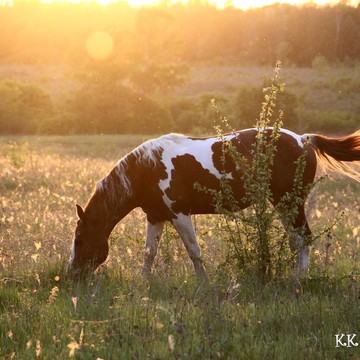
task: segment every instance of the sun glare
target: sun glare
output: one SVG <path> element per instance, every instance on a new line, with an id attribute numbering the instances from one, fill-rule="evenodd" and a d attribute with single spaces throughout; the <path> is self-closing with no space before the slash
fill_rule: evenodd
<path id="1" fill-rule="evenodd" d="M 100 60 L 109 57 L 113 51 L 114 47 L 113 41 L 111 36 L 107 33 L 102 31 L 96 31 L 89 36 L 86 43 L 86 49 L 88 53 L 92 58 Z"/>
<path id="2" fill-rule="evenodd" d="M 340 0 L 204 0 L 204 3 L 209 3 L 220 9 L 230 6 L 240 9 L 246 10 L 278 3 L 285 4 L 297 5 L 312 4 L 320 6 L 327 5 L 334 5 L 344 2 Z M 97 3 L 103 6 L 118 2 L 127 3 L 131 6 L 135 7 L 150 6 L 164 3 L 162 0 L 40 0 L 40 2 L 47 3 L 59 3 L 63 2 L 68 3 Z M 175 4 L 186 4 L 190 2 L 190 0 L 168 0 L 166 3 Z M 0 0 L 0 5 L 10 6 L 13 4 L 13 0 Z M 352 6 L 358 6 L 359 2 L 358 0 L 347 0 L 345 4 Z M 200 4 L 203 1 L 199 0 Z"/>

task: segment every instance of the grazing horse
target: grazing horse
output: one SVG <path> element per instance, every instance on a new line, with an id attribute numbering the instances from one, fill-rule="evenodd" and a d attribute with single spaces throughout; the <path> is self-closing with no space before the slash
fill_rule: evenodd
<path id="1" fill-rule="evenodd" d="M 221 137 L 194 138 L 176 134 L 170 134 L 145 142 L 120 160 L 106 177 L 98 182 L 95 191 L 83 211 L 82 206 L 76 205 L 79 219 L 76 228 L 71 257 L 68 267 L 69 273 L 78 276 L 86 269 L 93 271 L 106 260 L 109 248 L 108 237 L 117 223 L 136 207 L 141 207 L 147 216 L 147 233 L 145 245 L 143 271 L 145 275 L 150 274 L 165 221 L 170 221 L 178 232 L 200 278 L 206 279 L 206 274 L 201 259 L 201 252 L 191 219 L 191 214 L 212 214 L 216 213 L 212 192 L 200 191 L 193 185 L 196 183 L 207 189 L 221 190 L 220 180 L 225 173 L 239 207 L 245 208 L 251 205 L 246 199 L 242 170 L 229 155 L 224 157 L 223 147 L 224 141 L 232 144 L 242 156 L 250 162 L 253 158 L 253 146 L 258 134 L 258 129 L 247 129 Z M 283 196 L 292 191 L 296 169 L 296 160 L 305 152 L 305 169 L 303 175 L 303 185 L 311 184 L 314 179 L 318 162 L 360 181 L 360 173 L 354 168 L 349 167 L 346 162 L 360 161 L 360 131 L 344 137 L 332 138 L 314 134 L 299 135 L 288 130 L 281 129 L 276 144 L 276 152 L 273 160 L 270 187 L 273 205 L 278 204 Z M 300 272 L 308 267 L 309 248 L 304 239 L 311 234 L 305 215 L 304 202 L 299 204 L 296 218 L 288 229 L 290 237 L 290 249 L 297 253 L 297 267 Z M 269 137 L 273 128 L 264 130 Z"/>

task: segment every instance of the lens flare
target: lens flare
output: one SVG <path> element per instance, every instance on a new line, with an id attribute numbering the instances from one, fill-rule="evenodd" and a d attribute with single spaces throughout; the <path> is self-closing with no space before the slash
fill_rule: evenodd
<path id="1" fill-rule="evenodd" d="M 98 60 L 102 60 L 108 58 L 112 53 L 114 49 L 114 45 L 112 37 L 106 32 L 102 31 L 96 31 L 89 36 L 86 43 L 86 48 L 88 55 L 94 59 Z"/>

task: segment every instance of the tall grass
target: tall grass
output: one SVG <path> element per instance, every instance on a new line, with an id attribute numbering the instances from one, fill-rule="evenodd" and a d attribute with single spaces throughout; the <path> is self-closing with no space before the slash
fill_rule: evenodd
<path id="1" fill-rule="evenodd" d="M 314 246 L 311 266 L 308 276 L 301 280 L 302 292 L 295 292 L 288 278 L 264 283 L 250 274 L 239 281 L 221 267 L 229 249 L 215 228 L 219 218 L 212 216 L 197 216 L 195 221 L 210 281 L 208 285 L 199 285 L 191 264 L 175 232 L 168 226 L 159 250 L 154 277 L 149 283 L 140 276 L 146 220 L 140 210 L 134 211 L 116 227 L 110 238 L 110 258 L 101 270 L 81 283 L 72 282 L 66 277 L 65 269 L 70 253 L 71 241 L 76 222 L 75 202 L 85 203 L 97 179 L 105 175 L 121 155 L 140 142 L 138 138 L 131 139 L 103 137 L 49 138 L 4 138 L 0 141 L 0 195 L 0 358 L 11 359 L 147 359 L 357 359 L 358 348 L 336 348 L 334 335 L 338 333 L 360 333 L 358 320 L 360 263 L 359 186 L 345 179 L 319 184 L 313 201 L 309 200 L 310 220 L 312 228 L 320 228 L 343 209 L 347 212 L 328 237 L 318 239 Z"/>

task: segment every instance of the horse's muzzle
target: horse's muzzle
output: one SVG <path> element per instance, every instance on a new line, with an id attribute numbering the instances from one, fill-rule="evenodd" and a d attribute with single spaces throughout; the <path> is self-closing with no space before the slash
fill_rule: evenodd
<path id="1" fill-rule="evenodd" d="M 67 267 L 67 274 L 70 279 L 77 281 L 77 280 L 81 280 L 90 275 L 93 274 L 94 270 L 95 270 L 93 266 L 92 265 L 88 263 L 83 266 L 74 266 L 71 261 L 70 261 Z"/>
<path id="2" fill-rule="evenodd" d="M 80 267 L 77 267 L 72 264 L 72 262 L 69 262 L 67 266 L 67 276 L 72 280 L 79 280 L 83 277 L 85 273 L 85 269 Z"/>

